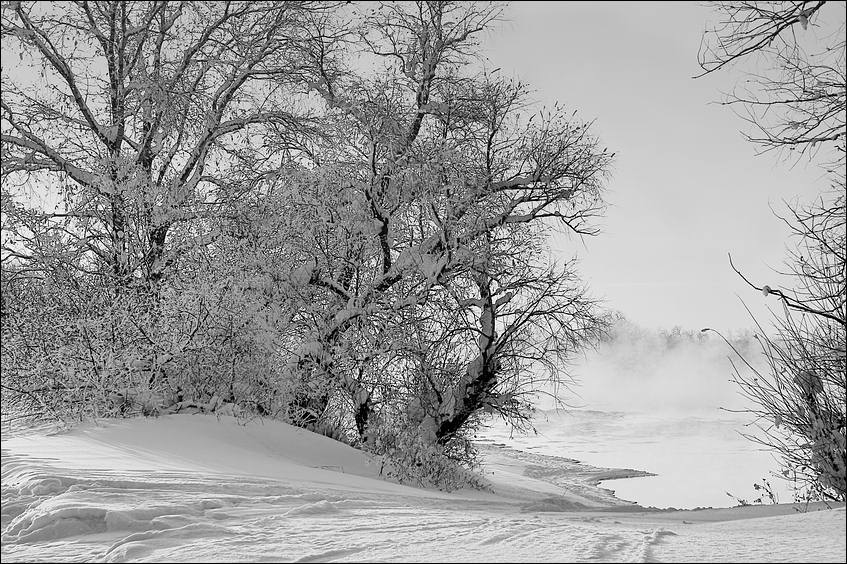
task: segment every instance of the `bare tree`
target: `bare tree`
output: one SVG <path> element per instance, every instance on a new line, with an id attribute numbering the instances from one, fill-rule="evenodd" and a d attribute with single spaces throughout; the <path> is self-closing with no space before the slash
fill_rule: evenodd
<path id="1" fill-rule="evenodd" d="M 723 2 L 712 3 L 720 20 L 704 34 L 699 55 L 702 76 L 719 71 L 729 65 L 742 64 L 754 59 L 763 65 L 728 96 L 723 103 L 738 108 L 737 112 L 752 126 L 746 137 L 765 151 L 776 150 L 786 156 L 807 156 L 819 158 L 828 170 L 843 169 L 845 148 L 845 111 L 847 100 L 845 93 L 845 2 L 817 1 Z"/>
<path id="2" fill-rule="evenodd" d="M 790 216 L 784 219 L 798 242 L 786 260 L 792 287 L 776 287 L 751 281 L 730 262 L 731 267 L 753 288 L 780 300 L 780 311 L 774 314 L 776 335 L 770 335 L 761 326 L 759 339 L 769 368 L 761 371 L 746 361 L 735 370 L 735 380 L 753 405 L 748 412 L 756 416 L 760 433 L 750 438 L 774 449 L 782 459 L 784 476 L 794 481 L 799 495 L 844 500 L 847 496 L 847 435 L 845 367 L 845 333 L 847 329 L 847 250 L 845 240 L 845 111 L 847 95 L 844 2 L 783 1 L 779 2 L 722 2 L 715 5 L 723 20 L 705 34 L 699 60 L 705 75 L 755 56 L 768 66 L 745 83 L 753 85 L 730 95 L 727 104 L 744 108 L 744 118 L 755 127 L 746 137 L 764 151 L 777 150 L 785 156 L 804 155 L 821 164 L 832 187 L 810 206 L 788 205 Z"/>
<path id="3" fill-rule="evenodd" d="M 778 288 L 754 283 L 737 271 L 751 287 L 779 298 L 781 310 L 776 319 L 776 334 L 771 336 L 760 326 L 759 340 L 768 364 L 766 372 L 745 361 L 735 369 L 735 380 L 742 392 L 754 405 L 748 412 L 756 416 L 760 433 L 749 438 L 775 449 L 782 462 L 784 476 L 796 484 L 799 495 L 844 501 L 847 497 L 847 304 L 847 238 L 845 234 L 847 210 L 843 188 L 833 197 L 835 205 L 821 201 L 815 205 L 794 211 L 788 223 L 798 242 L 787 263 L 789 276 L 797 283 L 792 287 Z"/>

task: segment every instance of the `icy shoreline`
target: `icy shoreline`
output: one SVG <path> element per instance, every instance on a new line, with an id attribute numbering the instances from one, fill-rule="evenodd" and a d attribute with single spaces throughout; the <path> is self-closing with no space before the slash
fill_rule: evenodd
<path id="1" fill-rule="evenodd" d="M 483 461 L 482 473 L 487 476 L 491 474 L 497 479 L 498 469 L 511 468 L 514 473 L 543 482 L 549 483 L 571 495 L 579 495 L 585 502 L 572 506 L 576 510 L 588 510 L 599 507 L 621 509 L 643 509 L 637 503 L 616 497 L 614 489 L 600 486 L 603 481 L 650 476 L 654 474 L 642 470 L 598 467 L 574 459 L 530 452 L 510 447 L 504 444 L 491 441 L 476 441 Z M 551 502 L 551 507 L 557 505 Z"/>

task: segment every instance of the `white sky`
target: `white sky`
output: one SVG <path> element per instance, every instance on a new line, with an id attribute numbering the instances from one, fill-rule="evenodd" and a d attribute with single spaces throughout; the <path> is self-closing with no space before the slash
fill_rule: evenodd
<path id="1" fill-rule="evenodd" d="M 607 307 L 620 310 L 633 321 L 646 326 L 730 329 L 753 326 L 738 296 L 765 321 L 764 304 L 777 305 L 746 286 L 727 264 L 727 251 L 732 252 L 734 262 L 754 281 L 772 283 L 779 278 L 772 271 L 783 264 L 788 230 L 770 209 L 785 210 L 782 200 L 811 199 L 828 185 L 820 169 L 806 161 L 792 166 L 771 154 L 755 157 L 755 148 L 738 133 L 747 125 L 728 108 L 715 104 L 741 75 L 730 71 L 692 80 L 699 71 L 697 53 L 705 23 L 716 18 L 711 9 L 694 2 L 630 3 L 602 2 L 514 2 L 506 11 L 507 21 L 485 38 L 483 48 L 491 68 L 501 67 L 501 73 L 521 79 L 537 90 L 536 99 L 548 105 L 558 100 L 586 119 L 597 118 L 595 129 L 604 144 L 617 154 L 607 199 L 612 204 L 602 224 L 602 235 L 584 240 L 556 240 L 556 247 L 570 257 L 576 251 L 582 258 L 582 272 L 596 295 L 605 298 Z"/>

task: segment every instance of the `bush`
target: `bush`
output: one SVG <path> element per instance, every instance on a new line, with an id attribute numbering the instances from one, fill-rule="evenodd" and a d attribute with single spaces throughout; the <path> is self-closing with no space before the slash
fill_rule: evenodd
<path id="1" fill-rule="evenodd" d="M 15 276 L 13 271 L 5 270 L 2 292 L 4 305 L 2 318 L 3 418 L 50 418 L 74 422 L 93 417 L 124 417 L 177 411 L 183 408 L 219 410 L 230 404 L 229 411 L 274 416 L 285 412 L 291 394 L 276 343 L 280 330 L 279 316 L 241 288 L 222 281 L 213 287 L 198 276 L 190 285 L 174 286 L 154 295 L 144 289 L 110 288 L 50 272 L 39 278 Z"/>
<path id="2" fill-rule="evenodd" d="M 416 429 L 408 424 L 388 424 L 382 421 L 377 421 L 369 427 L 368 439 L 364 444 L 366 449 L 381 456 L 382 462 L 380 474 L 401 483 L 424 487 L 435 487 L 448 492 L 465 488 L 490 490 L 490 486 L 477 474 L 472 471 L 479 465 L 476 451 L 472 443 L 466 439 L 456 439 L 446 446 L 422 440 Z"/>

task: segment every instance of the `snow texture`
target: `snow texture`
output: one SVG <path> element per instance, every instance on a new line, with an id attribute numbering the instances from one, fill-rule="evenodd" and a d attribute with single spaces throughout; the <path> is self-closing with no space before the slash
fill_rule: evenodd
<path id="1" fill-rule="evenodd" d="M 483 445 L 486 473 L 494 492 L 464 491 L 451 494 L 394 484 L 379 478 L 379 462 L 356 450 L 319 435 L 271 421 L 239 425 L 233 418 L 202 415 L 180 415 L 91 425 L 61 434 L 5 435 L 2 442 L 2 561 L 348 561 L 729 561 L 845 561 L 845 508 L 798 513 L 789 505 L 682 512 L 647 511 L 592 485 L 611 472 L 568 460 L 517 451 L 495 444 Z"/>

